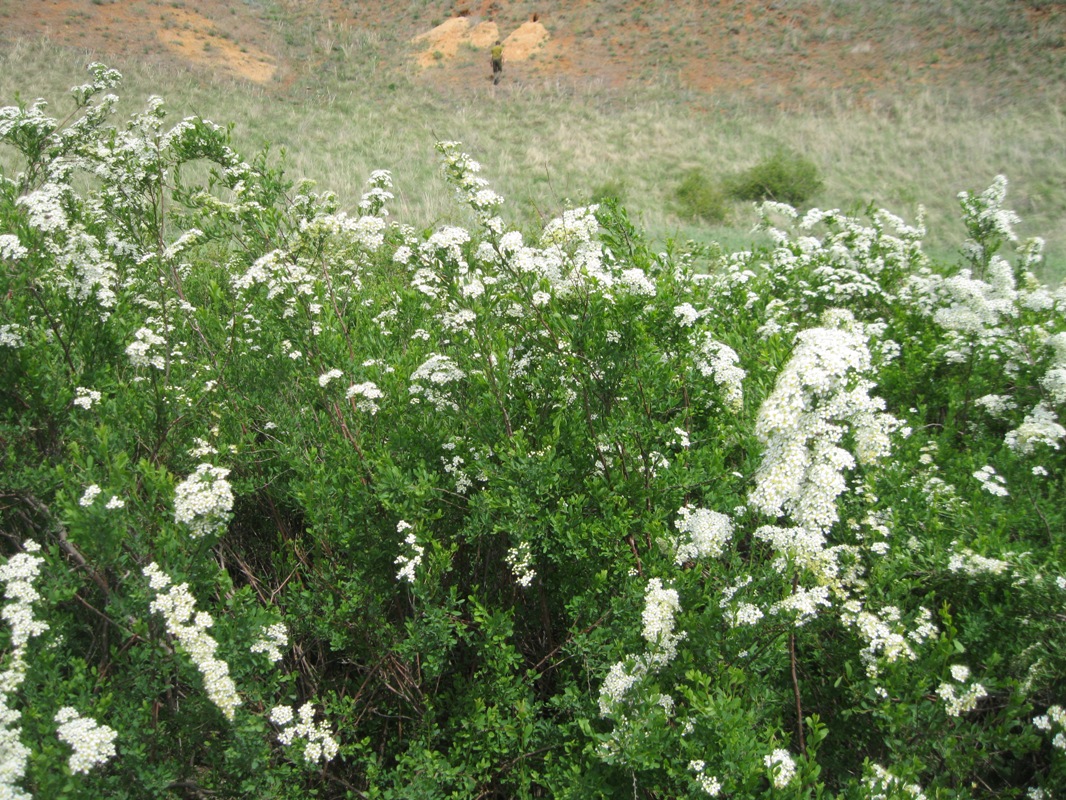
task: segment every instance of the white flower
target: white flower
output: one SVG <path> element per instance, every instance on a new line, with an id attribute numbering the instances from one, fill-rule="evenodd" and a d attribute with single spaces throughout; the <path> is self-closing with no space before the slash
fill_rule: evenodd
<path id="1" fill-rule="evenodd" d="M 704 792 L 710 796 L 715 797 L 721 792 L 721 785 L 715 776 L 705 775 L 705 762 L 702 760 L 694 760 L 689 763 L 688 768 L 696 774 L 696 778 Z"/>
<path id="2" fill-rule="evenodd" d="M 93 404 L 101 400 L 101 393 L 98 391 L 87 389 L 83 387 L 76 387 L 76 396 L 73 401 L 73 405 L 82 407 L 87 410 L 91 408 Z"/>
<path id="3" fill-rule="evenodd" d="M 384 393 L 379 389 L 375 383 L 369 381 L 359 384 L 354 384 L 349 387 L 346 393 L 346 399 L 359 398 L 356 402 L 356 408 L 361 411 L 374 415 L 379 410 L 379 406 L 375 401 L 383 397 Z"/>
<path id="4" fill-rule="evenodd" d="M 223 530 L 228 522 L 234 499 L 231 487 L 226 478 L 230 470 L 205 463 L 199 465 L 197 470 L 176 487 L 175 498 L 175 522 L 189 526 L 191 538 L 199 538 Z"/>
<path id="5" fill-rule="evenodd" d="M 531 565 L 531 554 L 529 542 L 522 542 L 516 547 L 509 548 L 505 561 L 511 567 L 512 573 L 519 585 L 524 587 L 529 586 L 536 575 L 536 571 Z"/>
<path id="6" fill-rule="evenodd" d="M 410 555 L 400 553 L 393 562 L 401 566 L 397 574 L 397 580 L 405 580 L 409 583 L 414 583 L 416 575 L 416 569 L 421 563 L 424 552 L 424 547 L 418 543 L 416 535 L 412 532 L 406 536 L 404 542 L 410 549 Z M 401 533 L 405 530 L 412 528 L 411 524 L 401 520 L 397 525 L 397 532 Z"/>
<path id="7" fill-rule="evenodd" d="M 320 387 L 325 387 L 333 380 L 342 377 L 343 373 L 337 369 L 332 369 L 327 372 L 319 376 L 318 381 Z"/>
<path id="8" fill-rule="evenodd" d="M 231 722 L 234 718 L 236 708 L 242 702 L 238 694 L 227 663 L 215 657 L 218 644 L 206 631 L 214 624 L 211 616 L 205 612 L 197 612 L 194 599 L 185 583 L 172 586 L 168 576 L 153 562 L 142 571 L 158 594 L 150 605 L 150 611 L 162 614 L 169 634 L 175 637 L 203 676 L 205 690 L 212 701 Z M 162 592 L 169 585 L 169 591 Z"/>
<path id="9" fill-rule="evenodd" d="M 96 498 L 102 491 L 100 487 L 95 484 L 91 484 L 85 489 L 83 494 L 79 500 L 79 505 L 86 507 L 92 506 Z"/>
<path id="10" fill-rule="evenodd" d="M 109 510 L 113 510 L 123 508 L 125 505 L 125 501 L 117 496 L 112 496 L 106 504 L 105 508 Z"/>
<path id="11" fill-rule="evenodd" d="M 116 755 L 114 742 L 118 732 L 105 725 L 99 725 L 94 719 L 81 717 L 76 710 L 70 707 L 63 707 L 55 716 L 55 721 L 61 723 L 57 731 L 58 738 L 72 747 L 74 751 L 68 760 L 69 767 L 73 773 L 88 773 L 92 767 L 103 764 Z"/>
<path id="12" fill-rule="evenodd" d="M 282 649 L 288 645 L 288 636 L 286 626 L 282 623 L 277 623 L 269 626 L 263 626 L 260 631 L 260 637 L 250 648 L 251 653 L 264 653 L 271 661 L 276 663 L 282 659 Z"/>
<path id="13" fill-rule="evenodd" d="M 795 763 L 786 749 L 775 749 L 771 754 L 764 757 L 764 764 L 770 770 L 773 783 L 776 788 L 785 788 L 792 780 L 795 775 Z"/>
<path id="14" fill-rule="evenodd" d="M 684 506 L 678 511 L 679 517 L 676 523 L 678 530 L 684 537 L 675 539 L 675 564 L 681 565 L 688 561 L 703 558 L 712 558 L 721 555 L 725 546 L 732 537 L 733 529 L 732 521 L 725 514 L 707 509 Z"/>
<path id="15" fill-rule="evenodd" d="M 143 327 L 135 333 L 135 341 L 128 346 L 125 351 L 132 365 L 136 367 L 146 367 L 150 366 L 160 370 L 164 369 L 166 365 L 165 357 L 157 349 L 166 344 L 166 340 L 147 327 Z"/>
<path id="16" fill-rule="evenodd" d="M 962 547 L 959 551 L 953 551 L 948 563 L 948 569 L 953 572 L 961 572 L 973 576 L 985 574 L 1000 575 L 1010 568 L 1009 562 L 982 556 L 967 548 Z M 957 542 L 952 542 L 953 547 Z"/>
<path id="17" fill-rule="evenodd" d="M 313 723 L 314 709 L 311 703 L 306 703 L 297 710 L 295 716 L 292 708 L 285 706 L 275 706 L 270 713 L 270 720 L 283 729 L 278 734 L 279 741 L 286 746 L 291 746 L 295 739 L 303 739 L 305 743 L 303 754 L 304 759 L 311 763 L 321 760 L 328 763 L 339 752 L 339 745 L 332 735 L 326 722 L 317 724 Z M 298 716 L 299 721 L 294 724 L 293 719 Z"/>
<path id="18" fill-rule="evenodd" d="M 1023 455 L 1031 454 L 1037 445 L 1043 445 L 1056 450 L 1060 449 L 1060 443 L 1066 436 L 1066 428 L 1059 424 L 1053 411 L 1042 403 L 1034 407 L 1018 428 L 1007 433 L 1004 440 L 1009 448 Z"/>
<path id="19" fill-rule="evenodd" d="M 7 323 L 0 326 L 0 346 L 4 346 L 14 348 L 18 348 L 24 346 L 25 342 L 22 332 L 23 328 L 16 323 Z"/>
<path id="20" fill-rule="evenodd" d="M 690 327 L 699 319 L 700 313 L 691 304 L 687 302 L 674 307 L 673 313 L 683 327 Z"/>

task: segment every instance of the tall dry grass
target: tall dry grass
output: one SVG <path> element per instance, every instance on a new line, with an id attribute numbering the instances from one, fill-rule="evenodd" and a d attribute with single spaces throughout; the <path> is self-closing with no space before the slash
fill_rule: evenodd
<path id="1" fill-rule="evenodd" d="M 398 190 L 393 215 L 420 227 L 451 220 L 459 213 L 439 181 L 432 144 L 437 139 L 457 139 L 484 164 L 484 174 L 507 199 L 506 213 L 518 223 L 533 225 L 570 203 L 586 202 L 604 186 L 623 187 L 623 202 L 654 238 L 745 241 L 755 216 L 749 206 L 736 204 L 728 225 L 713 227 L 678 218 L 671 196 L 684 173 L 696 167 L 716 179 L 744 169 L 781 146 L 810 157 L 819 167 L 826 184 L 812 204 L 855 210 L 872 202 L 912 219 L 919 202 L 926 208 L 932 250 L 947 257 L 962 239 L 955 196 L 962 189 L 983 189 L 999 172 L 1011 179 L 1008 203 L 1024 217 L 1023 235 L 1042 235 L 1048 242 L 1047 278 L 1066 276 L 1066 117 L 1061 106 L 1050 101 L 1028 102 L 1023 98 L 992 113 L 965 91 L 915 90 L 873 102 L 839 93 L 767 107 L 744 98 L 695 95 L 672 83 L 623 93 L 592 83 L 541 82 L 447 90 L 407 75 L 367 72 L 355 80 L 324 79 L 289 92 L 177 70 L 147 59 L 112 63 L 124 73 L 123 109 L 133 112 L 153 93 L 165 97 L 175 120 L 192 113 L 233 125 L 237 147 L 250 151 L 270 144 L 293 177 L 308 178 L 354 205 L 367 175 L 376 168 L 393 170 Z M 82 80 L 84 66 L 94 55 L 59 50 L 44 43 L 15 42 L 0 54 L 0 103 L 43 96 L 60 105 L 66 88 Z"/>

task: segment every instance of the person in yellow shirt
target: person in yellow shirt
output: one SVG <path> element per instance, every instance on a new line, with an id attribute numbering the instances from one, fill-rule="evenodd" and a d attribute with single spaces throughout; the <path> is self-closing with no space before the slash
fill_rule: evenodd
<path id="1" fill-rule="evenodd" d="M 503 48 L 501 42 L 497 40 L 491 50 L 491 60 L 493 75 L 493 80 L 494 86 L 498 84 L 502 75 L 503 61 Z"/>

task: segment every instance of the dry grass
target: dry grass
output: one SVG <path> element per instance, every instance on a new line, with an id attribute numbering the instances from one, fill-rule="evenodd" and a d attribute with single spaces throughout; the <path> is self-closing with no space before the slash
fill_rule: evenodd
<path id="1" fill-rule="evenodd" d="M 807 108 L 799 96 L 784 110 L 735 95 L 709 98 L 671 83 L 623 92 L 590 82 L 583 84 L 555 81 L 479 87 L 458 94 L 390 73 L 356 82 L 324 80 L 297 93 L 283 94 L 242 82 L 215 82 L 146 62 L 114 63 L 127 77 L 122 92 L 127 112 L 138 108 L 151 93 L 165 96 L 176 120 L 190 113 L 233 124 L 237 147 L 249 151 L 267 145 L 282 151 L 292 177 L 308 177 L 354 206 L 370 170 L 392 169 L 399 190 L 393 216 L 422 228 L 453 219 L 458 212 L 436 174 L 432 143 L 439 138 L 460 140 L 485 166 L 484 174 L 508 200 L 507 213 L 517 224 L 534 225 L 569 202 L 584 203 L 603 185 L 624 186 L 624 204 L 656 239 L 677 238 L 744 240 L 754 217 L 749 207 L 736 206 L 731 228 L 691 226 L 673 215 L 670 199 L 684 172 L 696 167 L 715 177 L 742 170 L 779 147 L 788 147 L 816 161 L 826 183 L 814 204 L 851 209 L 873 202 L 911 219 L 919 202 L 927 207 L 931 249 L 949 255 L 962 237 L 954 197 L 960 189 L 984 189 L 998 172 L 1011 179 L 1009 202 L 1025 219 L 1023 235 L 1041 235 L 1048 240 L 1050 278 L 1066 275 L 1066 125 L 1061 105 L 1049 101 L 1009 104 L 993 115 L 963 92 L 919 88 L 903 99 L 859 103 L 853 95 L 821 96 Z M 38 44 L 16 43 L 0 55 L 0 103 L 43 96 L 59 104 L 67 87 L 82 81 L 82 68 L 93 56 Z"/>

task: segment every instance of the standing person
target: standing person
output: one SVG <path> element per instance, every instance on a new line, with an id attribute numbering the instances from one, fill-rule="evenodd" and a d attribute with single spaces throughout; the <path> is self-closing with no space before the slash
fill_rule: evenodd
<path id="1" fill-rule="evenodd" d="M 503 48 L 500 40 L 497 40 L 491 50 L 491 60 L 493 75 L 493 80 L 494 86 L 498 84 L 502 74 L 503 62 Z"/>

